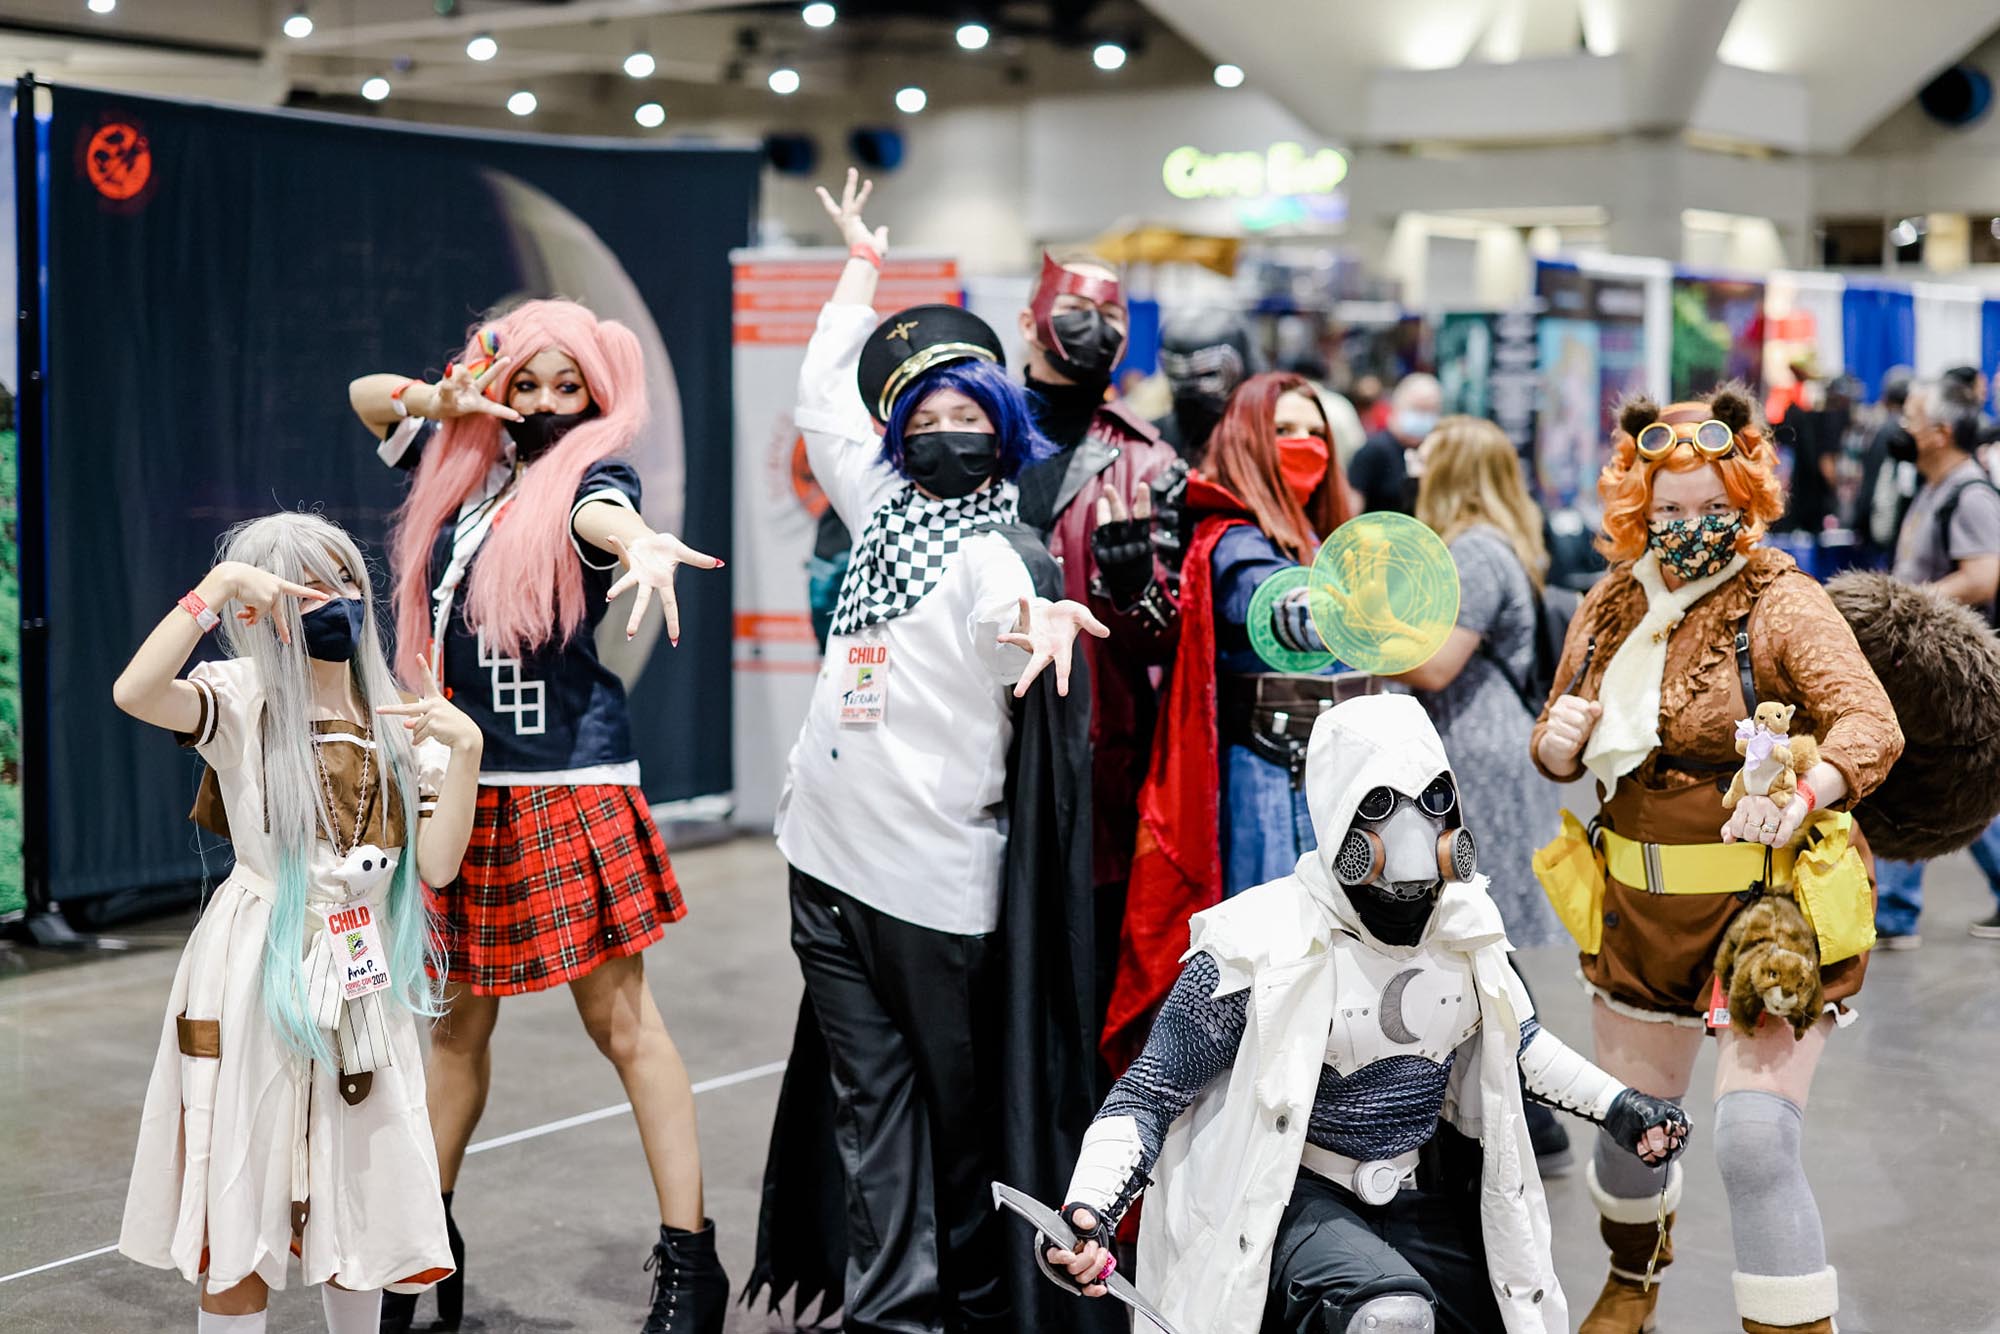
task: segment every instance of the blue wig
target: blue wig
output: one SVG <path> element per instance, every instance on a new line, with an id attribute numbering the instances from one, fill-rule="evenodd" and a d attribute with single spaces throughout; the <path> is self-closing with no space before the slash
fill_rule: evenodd
<path id="1" fill-rule="evenodd" d="M 1002 479 L 1014 480 L 1026 465 L 1056 453 L 1058 448 L 1035 427 L 1024 392 L 996 363 L 969 358 L 933 368 L 919 375 L 897 398 L 889 414 L 882 445 L 883 457 L 899 475 L 905 475 L 903 442 L 908 422 L 921 404 L 939 390 L 954 389 L 978 403 L 994 426 Z"/>

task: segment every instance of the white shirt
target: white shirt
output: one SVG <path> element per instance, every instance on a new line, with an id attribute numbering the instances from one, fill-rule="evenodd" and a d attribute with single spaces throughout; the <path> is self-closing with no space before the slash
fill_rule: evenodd
<path id="1" fill-rule="evenodd" d="M 933 589 L 907 613 L 849 635 L 831 635 L 804 724 L 792 751 L 775 821 L 778 846 L 791 865 L 884 913 L 926 928 L 956 934 L 985 934 L 997 928 L 1007 828 L 1004 797 L 1013 721 L 1011 690 L 1029 660 L 1026 652 L 996 642 L 1017 621 L 1020 598 L 1035 596 L 1029 573 L 1004 536 L 988 532 L 965 539 Z M 855 386 L 859 351 L 878 319 L 866 305 L 825 305 L 803 362 L 796 418 L 814 475 L 843 521 L 858 535 L 876 510 L 905 484 L 881 458 L 880 442 Z M 887 649 L 887 696 L 882 724 L 844 726 L 839 720 L 842 695 L 852 683 L 851 649 Z"/>

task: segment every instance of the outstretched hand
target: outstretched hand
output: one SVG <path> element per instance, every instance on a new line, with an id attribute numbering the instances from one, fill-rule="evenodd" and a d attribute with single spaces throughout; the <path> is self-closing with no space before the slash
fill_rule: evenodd
<path id="1" fill-rule="evenodd" d="M 1054 664 L 1058 695 L 1067 696 L 1074 641 L 1080 631 L 1098 638 L 1108 638 L 1109 630 L 1082 604 L 1068 600 L 1053 602 L 1022 597 L 1016 629 L 998 636 L 998 643 L 1027 650 L 1032 657 L 1012 692 L 1016 698 L 1023 698 L 1035 679 L 1049 665 Z"/>
<path id="2" fill-rule="evenodd" d="M 862 245 L 873 249 L 878 256 L 886 253 L 888 232 L 886 226 L 870 230 L 860 214 L 872 191 L 872 180 L 861 180 L 856 169 L 850 168 L 846 175 L 841 197 L 838 202 L 825 187 L 815 187 L 819 199 L 839 230 L 844 243 L 850 246 Z"/>
<path id="3" fill-rule="evenodd" d="M 376 712 L 379 716 L 402 718 L 412 746 L 430 739 L 437 739 L 455 753 L 479 749 L 483 741 L 477 725 L 451 702 L 440 687 L 432 660 L 420 655 L 417 660 L 422 673 L 423 693 L 409 702 L 377 707 Z"/>
<path id="4" fill-rule="evenodd" d="M 476 374 L 465 364 L 453 365 L 434 390 L 434 401 L 428 415 L 439 422 L 471 415 L 488 415 L 516 422 L 523 420 L 521 414 L 504 403 L 487 396 L 486 389 L 494 383 L 505 384 L 515 358 L 502 356 Z"/>
<path id="5" fill-rule="evenodd" d="M 311 610 L 331 599 L 331 594 L 283 579 L 268 570 L 242 562 L 225 562 L 215 570 L 224 577 L 230 598 L 241 605 L 236 617 L 246 625 L 255 625 L 266 618 L 270 621 L 281 643 L 289 645 L 291 640 L 286 620 L 277 612 L 287 598 L 303 602 L 302 612 Z"/>
<path id="6" fill-rule="evenodd" d="M 640 589 L 626 625 L 626 639 L 635 637 L 654 594 L 658 594 L 671 644 L 678 646 L 680 623 L 674 584 L 675 571 L 684 564 L 703 570 L 723 567 L 723 560 L 692 548 L 671 533 L 655 533 L 630 541 L 614 535 L 611 539 L 627 570 L 607 591 L 607 602 L 632 587 Z"/>

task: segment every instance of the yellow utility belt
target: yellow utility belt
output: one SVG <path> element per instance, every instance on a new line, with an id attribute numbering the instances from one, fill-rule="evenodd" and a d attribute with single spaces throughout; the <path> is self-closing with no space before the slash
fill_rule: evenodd
<path id="1" fill-rule="evenodd" d="M 1678 845 L 1643 844 L 1606 829 L 1589 830 L 1568 810 L 1563 811 L 1561 834 L 1534 855 L 1533 868 L 1559 918 L 1586 954 L 1598 954 L 1603 940 L 1605 878 L 1661 895 L 1734 894 L 1755 888 L 1790 889 L 1818 934 L 1822 966 L 1868 950 L 1874 939 L 1872 886 L 1858 849 L 1851 843 L 1852 816 L 1821 811 L 1811 819 L 1803 845 L 1774 850 L 1757 843 Z"/>
<path id="2" fill-rule="evenodd" d="M 1668 845 L 1637 842 L 1604 828 L 1597 831 L 1605 858 L 1605 870 L 1613 880 L 1655 894 L 1674 895 L 1736 893 L 1764 883 L 1769 853 L 1770 889 L 1791 884 L 1796 855 L 1792 848 L 1770 849 L 1759 843 Z"/>

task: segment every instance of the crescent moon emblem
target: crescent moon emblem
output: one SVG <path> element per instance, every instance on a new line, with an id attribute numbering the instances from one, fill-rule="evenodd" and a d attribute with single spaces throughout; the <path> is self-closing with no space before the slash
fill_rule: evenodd
<path id="1" fill-rule="evenodd" d="M 1420 969 L 1407 969 L 1393 976 L 1385 986 L 1380 1000 L 1379 1019 L 1381 1030 L 1390 1041 L 1399 1045 L 1415 1045 L 1420 1041 L 1419 1036 L 1408 1029 L 1402 1016 L 1402 996 L 1409 983 L 1422 974 Z"/>

